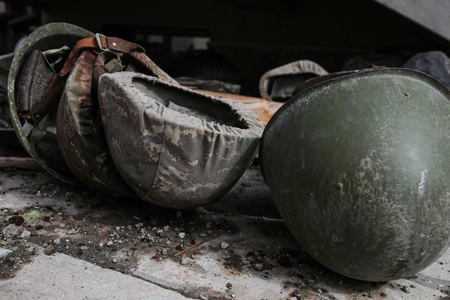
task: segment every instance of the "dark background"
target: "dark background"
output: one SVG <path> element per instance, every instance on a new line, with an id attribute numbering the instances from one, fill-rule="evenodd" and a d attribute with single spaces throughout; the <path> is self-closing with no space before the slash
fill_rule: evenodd
<path id="1" fill-rule="evenodd" d="M 191 76 L 237 83 L 242 86 L 241 94 L 258 96 L 258 82 L 263 73 L 277 66 L 301 59 L 313 60 L 330 72 L 366 67 L 370 64 L 389 66 L 400 66 L 415 53 L 433 50 L 448 51 L 450 42 L 393 11 L 371 0 L 348 0 L 344 1 L 328 0 L 180 0 L 150 1 L 129 0 L 121 2 L 106 0 L 82 0 L 76 1 L 54 0 L 13 0 L 1 2 L 5 8 L 0 17 L 0 54 L 12 53 L 19 39 L 40 25 L 52 22 L 68 22 L 97 33 L 121 37 L 140 44 L 146 48 L 148 54 L 160 67 L 173 76 Z M 188 46 L 193 37 L 203 42 L 203 47 Z"/>

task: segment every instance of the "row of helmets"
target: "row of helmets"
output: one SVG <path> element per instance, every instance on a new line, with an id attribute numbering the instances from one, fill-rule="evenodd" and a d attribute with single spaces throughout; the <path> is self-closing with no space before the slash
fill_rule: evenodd
<path id="1" fill-rule="evenodd" d="M 405 277 L 417 273 L 438 259 L 450 245 L 450 121 L 450 91 L 436 79 L 419 71 L 402 68 L 375 68 L 332 74 L 318 68 L 315 78 L 311 78 L 282 105 L 265 126 L 253 111 L 243 103 L 194 91 L 178 84 L 152 61 L 139 46 L 117 38 L 100 35 L 68 23 L 52 23 L 40 27 L 30 34 L 14 55 L 8 76 L 8 97 L 15 130 L 25 149 L 51 174 L 68 183 L 84 184 L 98 193 L 119 197 L 137 197 L 157 205 L 172 208 L 193 208 L 218 201 L 233 187 L 257 155 L 261 170 L 275 204 L 291 232 L 306 252 L 325 266 L 348 277 L 372 281 L 382 281 Z"/>

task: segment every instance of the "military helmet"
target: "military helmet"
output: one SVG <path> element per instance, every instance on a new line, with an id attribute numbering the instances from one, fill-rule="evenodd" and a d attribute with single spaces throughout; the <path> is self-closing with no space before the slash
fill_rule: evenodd
<path id="1" fill-rule="evenodd" d="M 323 265 L 338 273 L 355 279 L 371 281 L 385 281 L 410 276 L 422 270 L 438 259 L 450 245 L 450 121 L 450 91 L 434 78 L 421 72 L 400 68 L 381 68 L 345 75 L 311 86 L 295 96 L 279 109 L 268 123 L 262 137 L 259 156 L 263 175 L 269 187 L 274 202 L 291 232 L 305 251 Z"/>
<path id="2" fill-rule="evenodd" d="M 9 71 L 12 60 L 14 56 L 14 53 L 9 53 L 0 56 L 0 128 L 11 128 L 12 124 L 9 111 L 9 107 L 7 93 L 7 84 Z"/>
<path id="3" fill-rule="evenodd" d="M 10 53 L 9 53 L 2 55 L 0 55 L 0 87 L 3 89 L 7 90 L 7 84 L 10 66 L 14 57 L 14 52 Z"/>
<path id="4" fill-rule="evenodd" d="M 142 199 L 160 206 L 174 208 L 192 208 L 217 201 L 231 189 L 251 163 L 255 156 L 264 127 L 253 111 L 242 103 L 202 94 L 181 86 L 172 84 L 152 76 L 131 72 L 119 72 L 101 75 L 98 86 L 100 107 L 108 146 L 117 168 L 124 179 Z"/>
<path id="5" fill-rule="evenodd" d="M 30 156 L 36 160 L 43 168 L 56 177 L 65 182 L 73 184 L 80 184 L 77 179 L 68 168 L 60 152 L 56 135 L 56 113 L 57 107 L 51 107 L 50 111 L 42 118 L 38 125 L 34 126 L 21 116 L 41 104 L 50 82 L 56 78 L 63 61 L 68 57 L 71 47 L 82 38 L 90 36 L 94 34 L 76 25 L 64 23 L 51 23 L 42 26 L 33 31 L 24 41 L 15 53 L 10 69 L 8 79 L 8 94 L 11 116 L 16 133 L 23 146 Z M 35 61 L 31 62 L 31 54 L 36 54 Z M 44 63 L 34 64 L 37 60 Z"/>
<path id="6" fill-rule="evenodd" d="M 108 53 L 116 58 L 116 54 L 111 51 L 106 51 L 96 55 L 92 50 L 84 50 L 79 56 L 74 64 L 65 84 L 58 107 L 56 119 L 57 138 L 61 153 L 68 167 L 81 182 L 92 190 L 105 196 L 124 197 L 136 197 L 131 189 L 124 181 L 116 169 L 105 140 L 95 85 L 94 66 L 104 67 L 98 57 Z"/>
<path id="7" fill-rule="evenodd" d="M 290 99 L 294 94 L 294 89 L 304 81 L 315 77 L 327 75 L 328 73 L 325 69 L 315 62 L 310 60 L 298 60 L 272 69 L 264 73 L 261 77 L 259 83 L 259 91 L 262 98 L 275 101 L 284 102 Z"/>

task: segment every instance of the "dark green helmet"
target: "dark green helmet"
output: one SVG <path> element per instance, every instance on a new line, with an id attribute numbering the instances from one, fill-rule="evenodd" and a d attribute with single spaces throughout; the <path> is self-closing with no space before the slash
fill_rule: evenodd
<path id="1" fill-rule="evenodd" d="M 56 76 L 62 63 L 57 60 L 64 61 L 73 45 L 82 38 L 92 36 L 91 32 L 77 26 L 65 23 L 51 23 L 38 28 L 27 37 L 16 52 L 11 65 L 8 78 L 8 94 L 11 116 L 16 133 L 26 151 L 46 170 L 51 174 L 63 181 L 74 184 L 79 184 L 65 163 L 59 149 L 56 134 L 56 113 L 57 107 L 53 107 L 46 115 L 37 126 L 33 126 L 20 116 L 36 107 L 41 102 L 53 71 Z M 55 54 L 47 54 L 56 60 L 48 62 L 53 66 L 44 70 L 33 70 L 30 63 L 30 69 L 26 71 L 24 66 L 29 60 L 31 54 L 35 49 L 42 53 L 43 51 L 59 49 L 61 50 Z M 30 95 L 25 102 L 18 95 L 20 88 L 26 86 L 34 87 L 28 91 Z M 33 84 L 24 84 L 30 80 L 34 80 Z M 65 45 L 68 49 L 60 49 Z M 42 59 L 43 55 L 36 58 Z"/>
<path id="2" fill-rule="evenodd" d="M 314 85 L 293 97 L 270 120 L 263 135 L 260 147 L 260 158 L 264 177 L 269 187 L 275 203 L 291 232 L 306 252 L 323 265 L 345 276 L 368 281 L 383 281 L 401 278 L 417 273 L 438 259 L 450 245 L 450 101 L 450 91 L 435 79 L 419 71 L 386 68 L 368 70 L 340 77 Z"/>

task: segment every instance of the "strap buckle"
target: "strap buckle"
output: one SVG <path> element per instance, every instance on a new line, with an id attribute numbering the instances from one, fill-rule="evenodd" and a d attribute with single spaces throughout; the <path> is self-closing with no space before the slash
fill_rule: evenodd
<path id="1" fill-rule="evenodd" d="M 98 46 L 100 50 L 105 51 L 103 50 L 108 50 L 107 46 L 107 42 L 106 41 L 107 37 L 106 36 L 102 34 L 96 33 L 95 36 L 96 41 Z"/>

